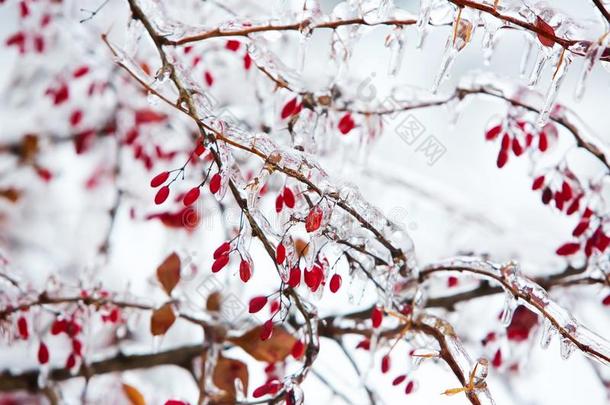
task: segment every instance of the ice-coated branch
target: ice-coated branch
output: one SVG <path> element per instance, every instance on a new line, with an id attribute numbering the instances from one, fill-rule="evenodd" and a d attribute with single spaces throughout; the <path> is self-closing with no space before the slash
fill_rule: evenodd
<path id="1" fill-rule="evenodd" d="M 522 302 L 535 311 L 548 321 L 553 331 L 557 331 L 560 335 L 562 347 L 562 356 L 567 357 L 575 347 L 587 355 L 605 364 L 610 364 L 610 342 L 595 333 L 577 321 L 568 311 L 551 299 L 547 291 L 534 281 L 522 275 L 517 263 L 511 262 L 504 264 L 494 263 L 490 261 L 473 257 L 458 257 L 425 266 L 420 273 L 420 278 L 424 279 L 437 273 L 452 271 L 463 272 L 475 275 L 498 283 L 507 292 L 507 305 L 503 311 L 507 311 L 509 320 L 517 302 Z"/>

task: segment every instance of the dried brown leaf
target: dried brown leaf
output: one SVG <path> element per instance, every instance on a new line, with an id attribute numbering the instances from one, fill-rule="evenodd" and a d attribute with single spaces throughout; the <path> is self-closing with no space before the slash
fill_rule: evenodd
<path id="1" fill-rule="evenodd" d="M 153 336 L 162 335 L 166 333 L 168 329 L 172 326 L 175 321 L 176 317 L 174 313 L 170 303 L 167 303 L 154 311 L 151 317 L 151 322 L 150 329 Z"/>
<path id="2" fill-rule="evenodd" d="M 180 279 L 180 274 L 181 262 L 179 256 L 174 252 L 167 257 L 161 264 L 157 269 L 157 278 L 163 287 L 165 291 L 170 296 L 172 291 L 175 286 L 176 286 Z"/>
<path id="3" fill-rule="evenodd" d="M 273 329 L 273 333 L 271 337 L 263 342 L 260 338 L 261 332 L 261 326 L 256 327 L 247 332 L 243 336 L 229 339 L 235 344 L 241 348 L 257 360 L 272 363 L 284 360 L 291 352 L 293 346 L 297 339 L 286 331 L 283 327 L 275 325 Z"/>
<path id="4" fill-rule="evenodd" d="M 219 356 L 213 374 L 213 384 L 227 393 L 224 397 L 225 400 L 233 400 L 236 398 L 235 382 L 236 378 L 240 380 L 243 387 L 244 396 L 247 393 L 249 377 L 247 365 L 239 360 Z"/>
<path id="5" fill-rule="evenodd" d="M 145 405 L 146 403 L 144 397 L 140 392 L 139 390 L 132 386 L 128 384 L 123 383 L 122 386 L 123 391 L 132 405 Z"/>

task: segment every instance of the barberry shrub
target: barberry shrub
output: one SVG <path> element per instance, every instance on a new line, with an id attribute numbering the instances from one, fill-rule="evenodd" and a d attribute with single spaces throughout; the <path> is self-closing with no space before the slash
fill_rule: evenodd
<path id="1" fill-rule="evenodd" d="M 416 2 L 381 0 L 160 1 L 156 0 L 0 0 L 3 101 L 0 108 L 0 403 L 259 404 L 345 403 L 604 404 L 610 396 L 610 360 L 610 155 L 604 110 L 608 85 L 610 8 L 603 1 L 423 0 Z"/>

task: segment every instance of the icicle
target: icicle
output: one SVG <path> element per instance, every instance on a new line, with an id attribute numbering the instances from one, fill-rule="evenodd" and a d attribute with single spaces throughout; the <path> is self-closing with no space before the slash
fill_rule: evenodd
<path id="1" fill-rule="evenodd" d="M 560 343 L 560 354 L 562 358 L 562 359 L 567 360 L 570 356 L 573 351 L 574 351 L 575 347 L 571 340 L 567 338 L 563 337 L 562 336 Z"/>
<path id="2" fill-rule="evenodd" d="M 391 12 L 394 7 L 393 0 L 376 0 L 374 1 L 370 1 L 369 4 L 365 4 L 368 10 L 363 10 L 363 17 L 364 21 L 368 24 L 376 24 L 386 20 L 391 16 Z"/>
<path id="3" fill-rule="evenodd" d="M 606 33 L 597 41 L 591 43 L 586 53 L 582 71 L 575 90 L 575 99 L 578 101 L 582 100 L 584 93 L 586 83 L 595 63 L 600 57 L 608 42 L 609 35 Z"/>
<path id="4" fill-rule="evenodd" d="M 519 74 L 521 78 L 524 78 L 530 58 L 532 53 L 533 45 L 533 38 L 530 36 L 526 36 L 525 50 L 524 51 L 521 58 L 519 70 Z"/>
<path id="5" fill-rule="evenodd" d="M 536 62 L 530 75 L 528 82 L 528 87 L 532 87 L 536 86 L 540 78 L 543 69 L 547 62 L 550 58 L 550 56 L 545 50 L 541 50 L 538 55 Z"/>
<path id="6" fill-rule="evenodd" d="M 491 60 L 495 47 L 496 42 L 495 39 L 496 34 L 501 25 L 500 20 L 493 18 L 484 20 L 484 33 L 482 43 L 484 62 L 486 66 L 490 65 Z"/>
<path id="7" fill-rule="evenodd" d="M 540 340 L 540 344 L 541 348 L 545 349 L 549 347 L 552 338 L 557 332 L 555 328 L 549 319 L 545 318 L 543 326 L 541 332 Z"/>
<path id="8" fill-rule="evenodd" d="M 474 27 L 471 19 L 473 17 L 469 11 L 459 8 L 454 21 L 452 33 L 447 41 L 440 68 L 434 81 L 432 92 L 436 93 L 442 81 L 447 77 L 451 67 L 458 53 L 469 43 L 473 33 Z"/>
<path id="9" fill-rule="evenodd" d="M 307 52 L 313 31 L 310 29 L 305 29 L 301 34 L 298 50 L 296 67 L 295 69 L 299 75 L 303 73 L 306 57 Z"/>
<path id="10" fill-rule="evenodd" d="M 416 46 L 417 49 L 421 49 L 423 45 L 425 38 L 427 34 L 427 28 L 429 23 L 432 3 L 432 0 L 420 0 L 420 7 L 419 18 L 417 22 L 418 39 Z"/>
<path id="11" fill-rule="evenodd" d="M 507 327 L 509 326 L 512 320 L 513 315 L 516 308 L 517 300 L 511 295 L 507 293 L 506 297 L 503 310 L 502 312 L 500 321 L 502 326 Z"/>
<path id="12" fill-rule="evenodd" d="M 486 378 L 488 374 L 489 365 L 488 360 L 484 358 L 479 358 L 475 364 L 472 372 L 473 382 L 475 386 L 481 384 Z"/>
<path id="13" fill-rule="evenodd" d="M 391 52 L 390 57 L 388 68 L 388 75 L 394 76 L 397 74 L 401 67 L 404 54 L 404 50 L 405 36 L 404 29 L 400 26 L 398 26 L 386 37 L 385 46 L 390 48 Z"/>
<path id="14" fill-rule="evenodd" d="M 545 103 L 537 119 L 536 124 L 538 128 L 542 128 L 547 122 L 556 99 L 559 89 L 567 71 L 567 67 L 571 62 L 571 57 L 567 54 L 565 49 L 562 49 L 561 53 L 558 59 L 557 66 L 552 78 L 551 83 L 546 95 Z"/>

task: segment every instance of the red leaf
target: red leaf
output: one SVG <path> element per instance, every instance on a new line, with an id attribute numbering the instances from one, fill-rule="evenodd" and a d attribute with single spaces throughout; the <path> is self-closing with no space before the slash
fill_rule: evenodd
<path id="1" fill-rule="evenodd" d="M 578 243 L 566 243 L 557 249 L 556 253 L 561 256 L 568 256 L 574 254 L 580 250 L 580 244 Z"/>
<path id="2" fill-rule="evenodd" d="M 165 171 L 164 171 L 155 176 L 151 181 L 150 184 L 151 187 L 155 188 L 163 184 L 169 177 L 169 172 Z"/>
<path id="3" fill-rule="evenodd" d="M 544 33 L 550 36 L 555 36 L 554 29 L 542 19 L 538 16 L 536 19 L 536 28 L 537 28 Z M 537 35 L 538 39 L 541 43 L 543 45 L 547 47 L 552 47 L 556 42 L 552 39 L 549 38 L 539 33 Z"/>
<path id="4" fill-rule="evenodd" d="M 321 209 L 317 205 L 311 209 L 311 210 L 307 216 L 305 222 L 305 227 L 307 232 L 314 232 L 320 227 L 322 219 L 323 214 Z"/>
<path id="5" fill-rule="evenodd" d="M 166 201 L 169 195 L 170 190 L 168 186 L 165 186 L 160 188 L 155 196 L 154 200 L 155 204 L 159 205 Z"/>
<path id="6" fill-rule="evenodd" d="M 338 124 L 338 128 L 340 132 L 344 135 L 345 135 L 351 131 L 355 126 L 355 124 L 352 118 L 350 113 L 346 113 L 340 120 Z"/>

